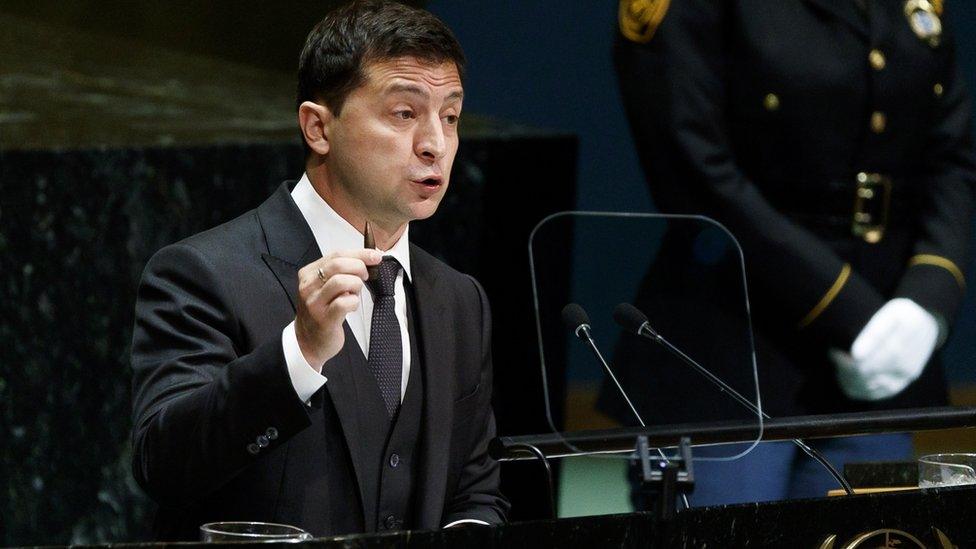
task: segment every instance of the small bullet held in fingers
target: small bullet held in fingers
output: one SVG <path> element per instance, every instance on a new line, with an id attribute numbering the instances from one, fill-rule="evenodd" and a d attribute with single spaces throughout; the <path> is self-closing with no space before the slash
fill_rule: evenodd
<path id="1" fill-rule="evenodd" d="M 369 249 L 376 249 L 375 240 L 372 232 L 370 229 L 369 221 L 367 220 L 365 225 L 364 234 L 364 248 Z M 378 268 L 378 264 L 373 266 L 367 266 L 368 278 L 371 279 L 377 279 L 379 275 Z"/>

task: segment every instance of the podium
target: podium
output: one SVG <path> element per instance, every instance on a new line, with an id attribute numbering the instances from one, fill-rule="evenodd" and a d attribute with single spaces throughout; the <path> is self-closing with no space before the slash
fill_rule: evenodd
<path id="1" fill-rule="evenodd" d="M 305 547 L 355 549 L 418 548 L 514 549 L 527 548 L 630 548 L 769 547 L 825 549 L 890 547 L 942 549 L 976 547 L 976 487 L 956 487 L 912 491 L 689 509 L 678 512 L 672 520 L 662 521 L 647 513 L 638 513 L 523 522 L 493 527 L 470 526 L 436 531 L 411 531 L 317 539 L 294 545 Z M 191 546 L 192 544 L 163 544 L 111 545 L 115 547 Z"/>
<path id="2" fill-rule="evenodd" d="M 379 534 L 361 534 L 311 540 L 300 544 L 309 547 L 354 549 L 425 548 L 519 549 L 524 548 L 710 548 L 769 547 L 825 549 L 862 549 L 882 547 L 944 549 L 976 547 L 976 485 L 891 491 L 854 495 L 683 509 L 670 514 L 637 513 L 517 522 L 494 527 L 464 526 L 434 531 L 408 531 Z M 752 437 L 752 425 L 747 422 L 727 422 L 696 426 L 682 425 L 643 429 L 625 429 L 496 438 L 489 452 L 498 460 L 554 459 L 566 455 L 567 441 L 576 449 L 597 452 L 633 452 L 636 436 L 661 446 L 677 445 L 685 435 L 703 445 L 739 441 Z M 957 407 L 770 419 L 765 425 L 763 440 L 849 436 L 881 432 L 932 430 L 976 425 L 976 408 Z M 156 544 L 132 545 L 145 548 Z"/>

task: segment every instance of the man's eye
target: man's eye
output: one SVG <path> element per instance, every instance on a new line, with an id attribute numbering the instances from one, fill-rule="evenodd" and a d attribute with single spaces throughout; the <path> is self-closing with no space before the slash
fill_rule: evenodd
<path id="1" fill-rule="evenodd" d="M 412 111 L 408 110 L 395 111 L 394 116 L 397 118 L 405 120 L 412 119 L 414 116 Z"/>
<path id="2" fill-rule="evenodd" d="M 458 123 L 459 117 L 458 115 L 449 115 L 445 117 L 445 121 L 450 125 L 454 125 Z"/>

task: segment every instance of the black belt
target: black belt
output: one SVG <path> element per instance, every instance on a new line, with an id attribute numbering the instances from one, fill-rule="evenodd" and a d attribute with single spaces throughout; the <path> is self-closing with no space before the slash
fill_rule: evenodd
<path id="1" fill-rule="evenodd" d="M 850 180 L 826 178 L 817 182 L 797 181 L 772 187 L 763 186 L 763 194 L 774 208 L 805 226 L 860 238 L 869 243 L 878 243 L 894 220 L 902 222 L 909 214 L 914 202 L 914 190 L 901 179 L 886 174 L 861 172 Z"/>

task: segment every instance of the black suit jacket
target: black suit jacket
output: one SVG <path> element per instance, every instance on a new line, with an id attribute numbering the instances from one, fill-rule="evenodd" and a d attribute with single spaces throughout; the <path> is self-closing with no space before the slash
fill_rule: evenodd
<path id="1" fill-rule="evenodd" d="M 372 530 L 372 525 L 362 517 L 372 495 L 360 492 L 363 476 L 376 473 L 372 464 L 363 463 L 348 356 L 357 344 L 347 331 L 345 348 L 322 368 L 328 381 L 308 407 L 298 399 L 289 378 L 281 344 L 281 331 L 295 316 L 298 269 L 322 256 L 311 232 L 290 195 L 291 184 L 285 183 L 261 206 L 228 223 L 164 248 L 149 259 L 139 288 L 132 349 L 135 479 L 160 506 L 156 524 L 157 536 L 164 539 L 196 538 L 198 525 L 212 520 L 258 520 L 293 524 L 320 536 Z M 493 524 L 503 521 L 508 505 L 498 491 L 498 464 L 487 457 L 487 444 L 496 432 L 490 403 L 492 382 L 490 316 L 486 294 L 472 277 L 456 272 L 417 247 L 411 246 L 415 314 L 425 390 L 413 514 L 415 528 L 435 528 L 459 518 L 477 518 Z M 267 447 L 252 455 L 257 437 L 270 435 Z"/>
<path id="2" fill-rule="evenodd" d="M 684 0 L 671 3 L 654 35 L 642 44 L 617 35 L 615 58 L 623 100 L 651 192 L 661 212 L 706 214 L 726 225 L 737 238 L 744 253 L 765 405 L 776 415 L 938 404 L 946 400 L 941 368 L 933 362 L 921 379 L 897 398 L 870 404 L 847 401 L 836 384 L 826 350 L 831 347 L 847 350 L 873 314 L 891 298 L 906 296 L 951 323 L 966 289 L 960 270 L 967 266 L 976 191 L 976 163 L 971 136 L 972 110 L 956 60 L 954 40 L 948 27 L 937 44 L 919 39 L 910 27 L 903 0 L 871 1 L 863 13 L 854 0 Z M 858 173 L 883 173 L 892 179 L 889 208 L 885 238 L 873 243 L 852 234 Z M 681 287 L 697 277 L 672 273 L 670 289 L 661 283 L 666 274 L 657 273 L 646 280 L 638 300 L 653 309 L 653 292 L 697 296 L 702 288 Z M 701 268 L 693 256 L 698 234 L 674 235 L 668 249 L 674 253 L 661 263 Z M 671 409 L 675 396 L 689 398 L 685 379 L 671 385 L 672 379 L 628 379 L 634 385 L 661 387 L 660 409 Z M 726 256 L 735 283 L 723 291 L 744 310 L 736 252 Z M 648 371 L 643 344 L 631 342 L 623 354 L 633 354 L 634 372 Z M 697 319 L 722 315 L 697 311 L 685 323 L 702 332 Z M 709 333 L 729 332 L 728 323 L 716 320 Z M 725 401 L 708 386 L 699 397 Z M 744 376 L 742 388 L 752 394 L 751 376 Z M 671 313 L 663 307 L 663 318 L 652 318 L 660 326 Z M 709 351 L 688 346 L 705 360 Z M 714 310 L 717 299 L 702 304 L 705 310 Z M 744 375 L 748 367 L 743 359 L 736 368 Z M 737 330 L 738 342 L 748 337 Z"/>

